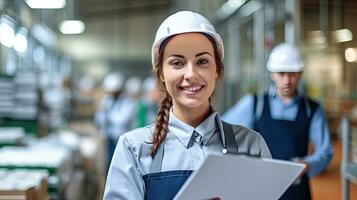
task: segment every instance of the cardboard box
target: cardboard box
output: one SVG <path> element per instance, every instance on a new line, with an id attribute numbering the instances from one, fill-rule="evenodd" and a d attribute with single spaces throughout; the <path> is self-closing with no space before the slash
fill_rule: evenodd
<path id="1" fill-rule="evenodd" d="M 48 173 L 43 171 L 29 170 L 8 170 L 4 176 L 4 173 L 0 182 L 0 200 L 42 200 L 49 200 L 47 181 Z"/>
<path id="2" fill-rule="evenodd" d="M 31 188 L 26 188 L 15 190 L 0 190 L 0 200 L 37 200 L 41 200 L 37 198 L 36 191 L 35 187 L 29 187 Z"/>

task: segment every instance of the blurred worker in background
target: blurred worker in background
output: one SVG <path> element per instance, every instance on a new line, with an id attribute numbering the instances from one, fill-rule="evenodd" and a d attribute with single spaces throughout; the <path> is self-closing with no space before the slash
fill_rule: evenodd
<path id="1" fill-rule="evenodd" d="M 106 93 L 102 99 L 100 105 L 95 114 L 95 121 L 107 138 L 108 158 L 108 168 L 112 157 L 118 140 L 120 135 L 130 129 L 131 124 L 134 119 L 135 115 L 135 103 L 123 91 L 124 80 L 121 74 L 117 72 L 111 72 L 104 79 L 102 87 Z"/>
<path id="2" fill-rule="evenodd" d="M 142 92 L 142 85 L 141 80 L 139 77 L 135 76 L 132 76 L 128 78 L 125 83 L 125 91 L 131 100 L 134 105 L 133 111 L 134 111 L 132 119 L 130 122 L 129 130 L 137 127 L 137 122 L 136 120 L 137 116 L 137 112 L 140 100 L 141 100 Z"/>
<path id="3" fill-rule="evenodd" d="M 126 92 L 133 100 L 138 101 L 140 99 L 141 95 L 141 89 L 142 91 L 141 84 L 141 79 L 139 77 L 135 76 L 132 76 L 128 78 L 125 83 L 125 90 Z"/>
<path id="4" fill-rule="evenodd" d="M 136 121 L 137 123 L 137 127 L 142 127 L 149 124 L 153 123 L 157 115 L 158 105 L 163 97 L 164 94 L 156 86 L 154 78 L 150 76 L 146 78 L 143 82 L 142 86 L 143 90 L 143 94 L 140 102 L 138 106 L 137 117 Z"/>
<path id="5" fill-rule="evenodd" d="M 284 43 L 278 45 L 272 50 L 267 63 L 267 68 L 271 73 L 271 77 L 275 84 L 270 87 L 264 94 L 252 95 L 248 95 L 243 98 L 223 115 L 223 120 L 233 124 L 239 124 L 253 129 L 262 134 L 267 143 L 273 158 L 293 161 L 306 164 L 304 173 L 284 194 L 280 199 L 289 200 L 293 199 L 300 200 L 306 200 L 311 199 L 308 177 L 317 175 L 326 168 L 330 161 L 333 153 L 330 141 L 330 136 L 323 110 L 320 105 L 297 90 L 298 84 L 301 78 L 304 65 L 298 48 L 289 44 Z M 313 153 L 308 156 L 308 147 L 310 142 L 312 142 L 314 149 Z"/>
<path id="6" fill-rule="evenodd" d="M 94 104 L 95 94 L 96 94 L 94 89 L 95 87 L 95 81 L 92 77 L 88 75 L 84 75 L 77 80 L 76 84 L 75 91 L 73 91 L 74 101 L 74 110 L 72 113 L 75 119 L 76 118 L 92 118 L 94 113 L 95 113 L 96 106 Z"/>

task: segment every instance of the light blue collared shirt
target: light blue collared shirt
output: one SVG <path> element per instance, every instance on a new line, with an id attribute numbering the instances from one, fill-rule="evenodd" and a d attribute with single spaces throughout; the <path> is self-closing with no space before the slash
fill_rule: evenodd
<path id="1" fill-rule="evenodd" d="M 142 176 L 149 174 L 152 161 L 151 152 L 152 131 L 154 127 L 152 123 L 152 125 L 134 130 L 126 133 L 120 137 L 112 159 L 107 178 L 104 195 L 103 199 L 107 200 L 122 199 L 134 200 L 144 199 L 145 195 L 145 185 Z M 161 171 L 182 170 L 196 170 L 204 160 L 209 153 L 220 153 L 223 147 L 216 119 L 220 120 L 219 114 L 215 111 L 205 119 L 200 125 L 195 128 L 179 120 L 173 113 L 171 108 L 169 117 L 168 132 L 164 143 L 164 152 Z M 238 151 L 264 157 L 271 157 L 267 146 L 262 136 L 252 130 L 239 127 L 233 127 L 237 134 L 236 141 L 238 145 Z M 202 136 L 201 141 L 193 142 L 191 138 L 195 131 Z"/>
<path id="2" fill-rule="evenodd" d="M 330 135 L 322 107 L 319 105 L 313 115 L 311 121 L 309 132 L 309 138 L 312 142 L 314 146 L 314 151 L 312 154 L 308 155 L 302 159 L 309 164 L 310 168 L 308 173 L 309 177 L 312 177 L 319 174 L 324 169 L 325 169 L 332 159 L 333 152 L 330 140 Z M 251 128 L 253 128 L 254 118 L 253 113 L 254 99 L 253 95 L 246 95 L 223 115 L 222 119 L 228 123 L 237 124 Z M 298 102 L 301 97 L 300 92 L 287 103 L 284 103 L 282 99 L 276 94 L 275 86 L 271 86 L 268 91 L 269 102 L 272 119 L 288 120 L 292 121 L 295 120 L 298 110 Z"/>
<path id="3" fill-rule="evenodd" d="M 136 129 L 122 135 L 119 140 L 111 163 L 107 178 L 105 193 L 103 199 L 144 199 L 145 191 L 145 186 L 142 177 L 150 172 L 150 168 L 152 160 L 150 153 L 151 148 L 152 134 L 150 130 L 154 127 L 143 127 L 145 128 Z M 164 155 L 162 163 L 162 171 L 179 170 L 196 170 L 200 165 L 208 153 L 213 148 L 207 148 L 206 143 L 211 142 L 216 143 L 217 148 L 221 146 L 220 137 L 218 133 L 218 129 L 215 122 L 215 118 L 218 113 L 214 112 L 197 127 L 195 128 L 181 121 L 173 114 L 171 108 L 169 119 L 169 131 L 165 140 L 164 151 Z M 196 142 L 189 142 L 194 131 L 198 132 L 202 137 L 203 146 Z"/>

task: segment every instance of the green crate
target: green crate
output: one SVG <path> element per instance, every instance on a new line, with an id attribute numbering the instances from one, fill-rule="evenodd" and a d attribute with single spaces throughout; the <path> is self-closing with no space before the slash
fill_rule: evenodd
<path id="1" fill-rule="evenodd" d="M 39 121 L 37 120 L 20 120 L 8 118 L 3 118 L 1 121 L 1 126 L 8 127 L 22 127 L 24 128 L 26 133 L 30 134 L 37 135 L 39 128 Z"/>

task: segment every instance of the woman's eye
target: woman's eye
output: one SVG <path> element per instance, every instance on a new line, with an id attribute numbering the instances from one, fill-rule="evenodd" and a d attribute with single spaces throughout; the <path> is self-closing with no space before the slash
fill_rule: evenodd
<path id="1" fill-rule="evenodd" d="M 197 64 L 200 65 L 206 65 L 210 62 L 209 61 L 205 59 L 201 59 L 197 61 Z"/>
<path id="2" fill-rule="evenodd" d="M 172 66 L 176 68 L 181 67 L 185 64 L 184 63 L 180 61 L 174 61 L 170 63 Z"/>

